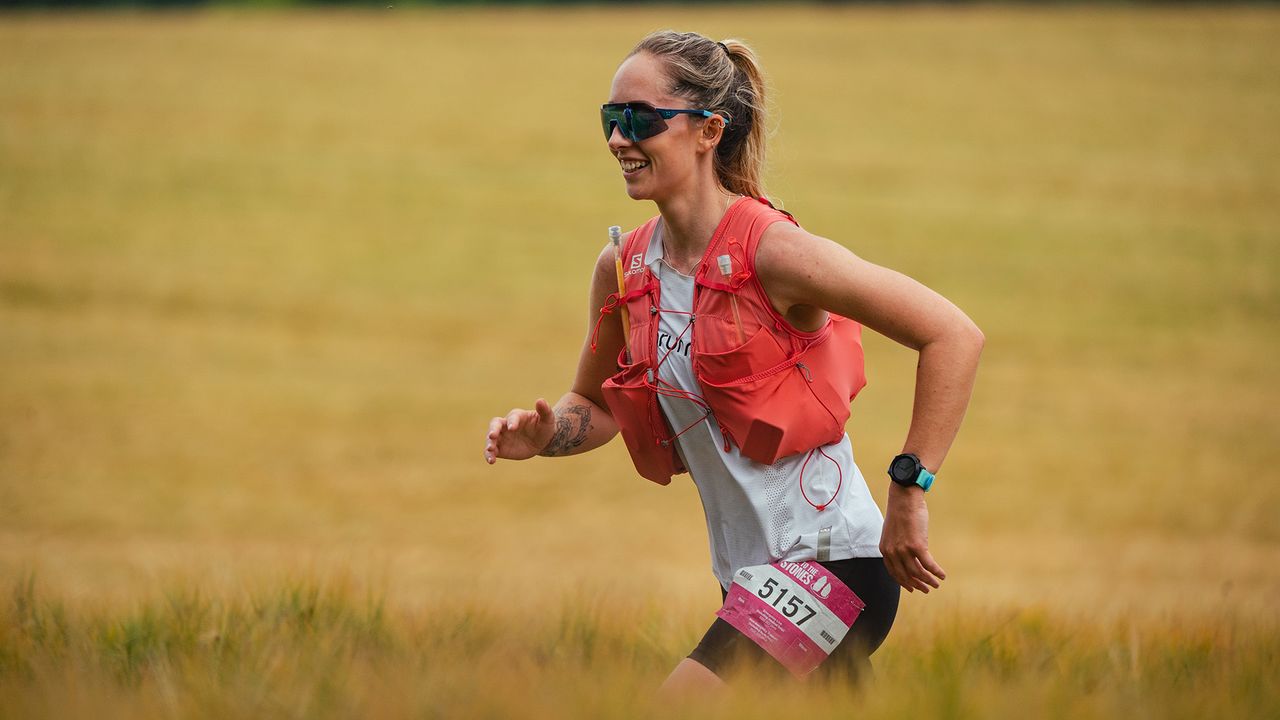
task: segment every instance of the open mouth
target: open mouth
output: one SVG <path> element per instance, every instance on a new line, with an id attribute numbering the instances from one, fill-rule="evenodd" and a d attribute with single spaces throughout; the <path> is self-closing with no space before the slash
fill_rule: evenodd
<path id="1" fill-rule="evenodd" d="M 631 174 L 639 171 L 649 166 L 648 161 L 636 160 L 629 160 L 625 159 L 620 161 L 621 168 L 625 174 Z"/>

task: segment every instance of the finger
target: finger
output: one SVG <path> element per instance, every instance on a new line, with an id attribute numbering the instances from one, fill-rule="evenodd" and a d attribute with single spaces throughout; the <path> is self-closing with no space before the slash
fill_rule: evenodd
<path id="1" fill-rule="evenodd" d="M 908 573 L 914 578 L 935 588 L 939 587 L 941 580 L 945 579 L 945 573 L 932 557 L 928 550 L 927 546 L 906 547 L 906 555 L 902 559 Z"/>
<path id="2" fill-rule="evenodd" d="M 922 554 L 927 555 L 927 549 L 913 549 L 907 548 L 905 557 L 901 560 L 913 586 L 927 594 L 931 588 L 935 589 L 940 587 L 941 580 L 926 569 L 920 559 Z"/>
<path id="3" fill-rule="evenodd" d="M 926 570 L 934 575 L 940 580 L 946 580 L 946 574 L 927 549 L 918 555 L 918 560 Z"/>
<path id="4" fill-rule="evenodd" d="M 499 417 L 495 417 L 490 421 L 488 431 L 487 438 L 490 440 L 495 441 L 501 436 L 506 424 L 506 419 Z"/>
<path id="5" fill-rule="evenodd" d="M 532 425 L 536 425 L 539 416 L 536 411 L 520 409 L 513 412 L 514 417 L 512 422 L 509 426 L 512 431 Z"/>
<path id="6" fill-rule="evenodd" d="M 548 423 L 554 421 L 554 413 L 548 402 L 543 398 L 539 398 L 535 404 L 535 410 L 538 416 L 538 422 Z"/>
<path id="7" fill-rule="evenodd" d="M 486 441 L 485 451 L 484 456 L 487 463 L 492 464 L 496 463 L 497 447 L 497 443 L 505 427 L 506 422 L 504 418 L 496 417 L 490 421 Z"/>
<path id="8" fill-rule="evenodd" d="M 913 579 L 930 587 L 937 588 L 940 586 L 940 581 L 924 568 L 918 558 L 913 556 L 908 562 L 907 566 Z"/>
<path id="9" fill-rule="evenodd" d="M 906 561 L 900 557 L 895 559 L 895 564 L 898 574 L 898 580 L 900 585 L 909 592 L 914 592 L 918 590 L 925 593 L 928 592 L 929 587 L 911 573 Z"/>
<path id="10" fill-rule="evenodd" d="M 917 565 L 913 554 L 909 549 L 903 548 L 887 554 L 885 559 L 892 562 L 892 573 L 899 584 L 909 592 L 921 591 L 923 593 L 928 593 L 930 587 L 922 577 L 918 577 L 913 567 Z"/>

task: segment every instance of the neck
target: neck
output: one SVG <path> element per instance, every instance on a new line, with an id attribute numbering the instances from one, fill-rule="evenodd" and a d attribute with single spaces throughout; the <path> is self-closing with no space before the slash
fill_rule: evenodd
<path id="1" fill-rule="evenodd" d="M 664 248 L 664 255 L 672 265 L 683 270 L 692 269 L 702 258 L 713 234 L 728 208 L 738 196 L 730 193 L 716 183 L 709 183 L 699 191 L 692 193 L 683 193 L 678 197 L 658 203 L 664 226 L 662 240 Z"/>

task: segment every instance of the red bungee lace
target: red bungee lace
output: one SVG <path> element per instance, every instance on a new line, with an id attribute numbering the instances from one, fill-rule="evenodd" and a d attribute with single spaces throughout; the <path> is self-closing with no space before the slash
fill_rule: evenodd
<path id="1" fill-rule="evenodd" d="M 820 512 L 834 501 L 842 487 L 843 473 L 839 463 L 824 452 L 826 451 L 820 446 L 808 452 L 801 469 L 799 481 L 801 491 L 804 498 L 810 505 Z M 804 474 L 810 459 L 812 459 L 815 452 L 820 454 L 829 461 L 836 467 L 838 480 L 837 487 L 830 498 L 825 502 L 818 504 L 814 503 L 808 496 L 803 483 Z"/>

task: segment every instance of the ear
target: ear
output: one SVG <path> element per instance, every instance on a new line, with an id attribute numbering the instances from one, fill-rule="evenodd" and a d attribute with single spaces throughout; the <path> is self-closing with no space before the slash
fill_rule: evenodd
<path id="1" fill-rule="evenodd" d="M 717 113 L 711 117 L 704 119 L 698 137 L 699 149 L 705 151 L 713 150 L 719 143 L 722 140 L 725 126 L 724 118 Z"/>

